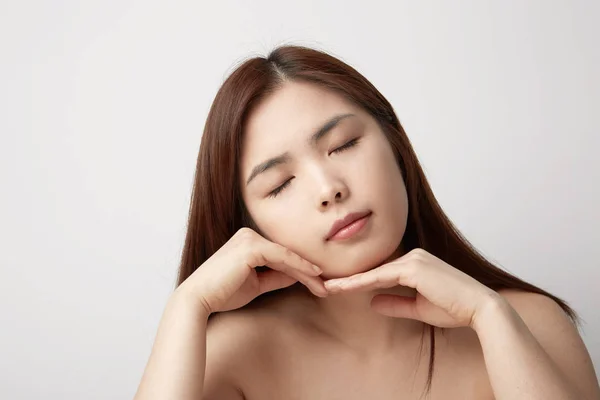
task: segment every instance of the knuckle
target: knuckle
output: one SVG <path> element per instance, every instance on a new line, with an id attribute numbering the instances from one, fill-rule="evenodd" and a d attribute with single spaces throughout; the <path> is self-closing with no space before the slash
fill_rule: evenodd
<path id="1" fill-rule="evenodd" d="M 411 251 L 411 253 L 412 255 L 418 257 L 423 255 L 424 253 L 424 249 L 420 248 L 416 248 Z"/>
<path id="2" fill-rule="evenodd" d="M 256 236 L 254 232 L 248 229 L 249 230 L 239 231 L 238 230 L 237 243 L 248 250 L 250 250 L 254 247 L 255 247 L 256 240 Z"/>
<path id="3" fill-rule="evenodd" d="M 261 265 L 265 265 L 267 262 L 265 257 L 263 253 L 255 246 L 248 246 L 247 253 L 246 251 L 247 257 L 247 262 L 250 264 Z"/>
<path id="4" fill-rule="evenodd" d="M 421 262 L 425 260 L 426 256 L 426 251 L 420 248 L 417 248 L 411 251 L 411 257 L 414 261 L 419 262 Z"/>
<path id="5" fill-rule="evenodd" d="M 249 265 L 255 264 L 256 265 L 264 265 L 264 257 L 258 246 L 256 242 L 248 238 L 241 238 L 241 240 L 238 244 L 240 253 L 243 259 L 243 262 Z"/>
<path id="6" fill-rule="evenodd" d="M 236 233 L 238 237 L 242 239 L 247 240 L 254 238 L 255 233 L 252 229 L 245 227 L 241 227 Z"/>
<path id="7" fill-rule="evenodd" d="M 284 255 L 287 259 L 292 258 L 294 258 L 295 254 L 289 249 L 288 248 L 284 248 Z"/>

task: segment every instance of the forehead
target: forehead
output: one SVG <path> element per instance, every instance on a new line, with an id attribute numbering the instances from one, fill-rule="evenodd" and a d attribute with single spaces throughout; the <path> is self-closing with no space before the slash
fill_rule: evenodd
<path id="1" fill-rule="evenodd" d="M 243 161 L 255 161 L 269 155 L 278 150 L 284 151 L 293 143 L 299 143 L 306 138 L 328 119 L 338 114 L 352 112 L 360 118 L 365 114 L 354 104 L 339 94 L 315 84 L 300 82 L 287 82 L 273 93 L 259 103 L 249 115 L 244 128 L 243 149 Z"/>

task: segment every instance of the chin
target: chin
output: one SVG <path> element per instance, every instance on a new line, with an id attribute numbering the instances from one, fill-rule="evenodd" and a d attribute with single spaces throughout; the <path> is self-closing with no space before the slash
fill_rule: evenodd
<path id="1" fill-rule="evenodd" d="M 398 244 L 391 246 L 386 246 L 378 251 L 370 252 L 363 252 L 360 256 L 354 257 L 350 260 L 340 259 L 340 262 L 333 265 L 330 268 L 324 267 L 322 277 L 327 279 L 342 278 L 369 271 L 379 266 L 395 259 L 401 255 L 400 251 L 398 251 Z"/>
<path id="2" fill-rule="evenodd" d="M 356 243 L 343 249 L 339 249 L 333 252 L 321 254 L 320 259 L 314 261 L 324 271 L 321 276 L 325 279 L 343 278 L 368 271 L 397 258 L 402 255 L 402 242 L 404 231 L 397 228 L 391 229 L 382 229 L 378 230 L 376 235 L 373 235 L 360 243 Z"/>

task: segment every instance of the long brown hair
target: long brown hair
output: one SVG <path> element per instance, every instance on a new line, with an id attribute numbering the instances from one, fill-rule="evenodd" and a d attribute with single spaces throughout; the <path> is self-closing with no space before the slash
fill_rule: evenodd
<path id="1" fill-rule="evenodd" d="M 553 298 L 575 323 L 579 323 L 579 316 L 565 301 L 500 269 L 484 258 L 462 235 L 445 214 L 437 202 L 409 140 L 391 105 L 369 81 L 353 68 L 337 58 L 322 51 L 295 45 L 287 45 L 274 48 L 267 57 L 254 57 L 243 62 L 226 79 L 217 93 L 208 115 L 201 141 L 190 205 L 187 230 L 178 277 L 178 285 L 184 281 L 239 229 L 244 226 L 255 227 L 243 203 L 239 183 L 239 162 L 244 124 L 253 106 L 280 87 L 286 81 L 310 82 L 336 92 L 369 112 L 377 121 L 391 144 L 406 185 L 409 203 L 408 221 L 402 243 L 403 249 L 407 252 L 415 248 L 422 248 L 494 290 L 515 289 L 541 294 Z M 428 326 L 430 342 L 429 368 L 427 390 L 430 391 L 435 355 L 435 327 Z"/>

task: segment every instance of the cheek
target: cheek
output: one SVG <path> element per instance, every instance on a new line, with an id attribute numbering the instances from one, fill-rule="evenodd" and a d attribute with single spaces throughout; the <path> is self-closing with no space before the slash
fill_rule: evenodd
<path id="1" fill-rule="evenodd" d="M 316 263 L 322 261 L 322 249 L 320 239 L 321 232 L 314 226 L 315 221 L 307 218 L 306 213 L 292 211 L 302 209 L 300 205 L 286 203 L 282 200 L 280 205 L 274 206 L 274 201 L 272 206 L 264 209 L 258 215 L 257 225 L 260 227 L 262 236 L 271 241 L 289 249 L 303 258 L 311 262 Z"/>
<path id="2" fill-rule="evenodd" d="M 363 153 L 362 160 L 356 160 L 359 167 L 353 171 L 361 181 L 363 187 L 373 200 L 378 201 L 383 198 L 395 197 L 394 192 L 397 192 L 398 187 L 403 184 L 401 174 L 391 149 L 381 143 L 377 146 L 373 146 Z"/>
<path id="3" fill-rule="evenodd" d="M 289 198 L 276 199 L 272 201 L 265 200 L 261 206 L 254 210 L 253 217 L 263 236 L 272 241 L 283 245 L 292 243 L 305 241 L 307 237 L 310 237 L 310 228 L 307 223 L 306 216 L 301 212 L 302 208 L 299 204 L 291 203 L 293 196 L 288 196 Z"/>
<path id="4" fill-rule="evenodd" d="M 379 156 L 374 158 L 371 163 L 372 167 L 368 173 L 365 183 L 370 194 L 370 198 L 374 201 L 380 212 L 384 215 L 386 220 L 393 221 L 387 228 L 390 229 L 390 233 L 395 235 L 399 232 L 404 232 L 408 210 L 408 202 L 406 189 L 400 169 L 390 148 L 381 148 L 379 151 Z"/>
<path id="5" fill-rule="evenodd" d="M 390 183 L 385 200 L 385 204 L 383 204 L 388 221 L 390 221 L 387 225 L 388 234 L 398 243 L 401 241 L 405 234 L 408 216 L 408 201 L 406 189 L 402 180 L 400 173 L 394 175 L 394 181 Z"/>

